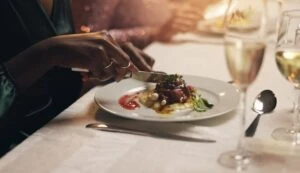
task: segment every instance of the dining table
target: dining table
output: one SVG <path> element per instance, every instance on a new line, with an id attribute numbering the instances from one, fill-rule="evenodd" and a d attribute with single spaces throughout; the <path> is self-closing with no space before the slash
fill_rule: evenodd
<path id="1" fill-rule="evenodd" d="M 189 121 L 168 122 L 140 120 L 122 117 L 101 108 L 95 101 L 95 95 L 103 89 L 109 87 L 114 92 L 112 84 L 117 85 L 129 79 L 118 82 L 114 82 L 92 88 L 71 105 L 43 127 L 38 130 L 0 159 L 0 173 L 7 173 L 228 173 L 241 171 L 221 166 L 217 161 L 221 153 L 235 149 L 237 145 L 237 137 L 245 130 L 240 126 L 241 116 L 238 105 L 229 111 L 214 117 Z M 291 126 L 293 115 L 293 103 L 294 95 L 292 85 L 280 74 L 275 61 L 275 37 L 271 35 L 268 40 L 264 58 L 258 76 L 249 88 L 247 96 L 246 117 L 246 128 L 257 115 L 252 109 L 254 99 L 260 91 L 267 89 L 274 91 L 277 101 L 277 105 L 274 111 L 262 116 L 255 135 L 245 138 L 245 149 L 251 151 L 254 156 L 249 165 L 242 172 L 272 172 L 281 173 L 286 172 L 293 173 L 300 172 L 300 151 L 298 145 L 294 145 L 273 139 L 271 135 L 273 130 L 278 127 Z M 225 85 L 234 85 L 227 82 L 232 80 L 227 68 L 222 36 L 209 36 L 196 33 L 178 34 L 171 43 L 154 42 L 143 50 L 156 60 L 153 69 L 171 74 L 179 74 L 185 76 L 196 76 L 216 80 Z M 108 132 L 85 128 L 88 123 L 105 122 L 135 129 L 141 129 L 158 132 L 165 131 L 197 137 L 209 138 L 217 141 L 213 143 L 189 141 L 113 132 Z"/>

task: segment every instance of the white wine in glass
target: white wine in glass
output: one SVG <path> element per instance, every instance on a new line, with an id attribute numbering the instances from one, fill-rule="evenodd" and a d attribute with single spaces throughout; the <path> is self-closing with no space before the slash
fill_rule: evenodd
<path id="1" fill-rule="evenodd" d="M 283 76 L 297 88 L 300 88 L 300 45 L 299 47 L 279 48 L 276 51 L 276 63 L 278 67 L 279 70 Z"/>
<path id="2" fill-rule="evenodd" d="M 276 52 L 275 57 L 277 66 L 282 75 L 293 85 L 295 92 L 296 98 L 294 102 L 293 121 L 292 125 L 289 127 L 284 127 L 278 128 L 273 131 L 272 136 L 274 139 L 289 142 L 295 145 L 300 145 L 300 10 L 292 10 L 290 11 L 286 11 L 282 14 L 279 27 L 276 48 Z"/>
<path id="3" fill-rule="evenodd" d="M 264 55 L 265 45 L 263 42 L 253 41 L 242 41 L 238 39 L 228 38 L 225 41 L 225 53 L 227 65 L 229 71 L 237 86 L 242 89 L 247 88 L 255 79 L 260 69 L 263 59 Z"/>
<path id="4" fill-rule="evenodd" d="M 244 149 L 244 134 L 246 107 L 246 97 L 248 88 L 256 78 L 260 69 L 263 60 L 265 48 L 266 32 L 266 22 L 267 18 L 266 3 L 264 0 L 233 0 L 230 4 L 226 17 L 224 42 L 225 44 L 225 55 L 228 69 L 235 84 L 239 88 L 241 97 L 240 99 L 241 103 L 241 115 L 239 115 L 240 119 L 239 131 L 240 135 L 238 141 L 237 148 L 231 151 L 221 153 L 218 162 L 223 166 L 239 170 L 245 169 L 251 160 L 251 154 Z"/>

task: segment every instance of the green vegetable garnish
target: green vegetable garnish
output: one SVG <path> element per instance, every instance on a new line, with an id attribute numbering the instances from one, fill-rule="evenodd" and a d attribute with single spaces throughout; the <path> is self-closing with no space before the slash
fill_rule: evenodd
<path id="1" fill-rule="evenodd" d="M 172 75 L 168 75 L 163 78 L 163 81 L 166 82 L 173 82 L 177 80 L 182 80 L 182 76 L 177 74 L 170 74 Z"/>
<path id="2" fill-rule="evenodd" d="M 207 111 L 207 110 L 212 108 L 213 106 L 213 104 L 211 104 L 205 99 L 201 97 L 202 96 L 196 93 L 194 94 L 192 94 L 193 108 L 194 110 L 198 112 L 202 112 Z"/>

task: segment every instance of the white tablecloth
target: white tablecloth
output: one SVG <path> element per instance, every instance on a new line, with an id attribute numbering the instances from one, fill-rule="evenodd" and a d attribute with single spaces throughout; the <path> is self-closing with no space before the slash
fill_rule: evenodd
<path id="1" fill-rule="evenodd" d="M 217 160 L 220 153 L 232 149 L 236 146 L 236 137 L 239 131 L 239 117 L 237 112 L 232 112 L 217 118 L 187 123 L 161 124 L 122 119 L 100 110 L 94 102 L 94 95 L 101 86 L 91 90 L 44 127 L 31 136 L 0 160 L 0 172 L 7 173 L 96 173 L 186 173 L 212 172 L 217 173 L 236 172 L 218 165 Z M 249 139 L 248 148 L 259 153 L 246 171 L 251 172 L 300 172 L 298 148 L 294 149 L 289 145 L 272 140 L 271 133 L 274 128 L 291 124 L 292 95 L 292 86 L 282 77 L 276 66 L 274 56 L 274 46 L 271 42 L 268 46 L 261 70 L 257 78 L 249 90 L 247 112 L 247 125 L 254 119 L 255 114 L 251 109 L 253 99 L 262 89 L 272 89 L 276 94 L 278 101 L 276 109 L 273 113 L 263 116 L 256 135 L 253 139 Z M 223 45 L 218 43 L 205 44 L 201 42 L 170 44 L 153 43 L 145 51 L 157 60 L 154 69 L 171 73 L 205 76 L 226 82 L 231 79 L 227 70 L 224 56 Z M 200 143 L 170 140 L 126 134 L 97 131 L 85 128 L 86 124 L 100 120 L 114 122 L 136 127 L 140 126 L 152 128 L 171 128 L 180 129 L 188 134 L 200 134 L 216 139 L 217 143 Z"/>

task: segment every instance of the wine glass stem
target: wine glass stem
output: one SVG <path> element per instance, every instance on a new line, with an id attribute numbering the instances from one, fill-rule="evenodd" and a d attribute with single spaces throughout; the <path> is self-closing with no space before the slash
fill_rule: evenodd
<path id="1" fill-rule="evenodd" d="M 293 115 L 294 113 L 293 118 L 293 130 L 295 130 L 299 132 L 300 126 L 300 88 L 296 88 L 295 86 L 294 91 L 295 89 L 295 95 L 294 108 Z"/>
<path id="2" fill-rule="evenodd" d="M 242 155 L 244 151 L 244 131 L 246 120 L 246 113 L 247 97 L 247 89 L 241 89 L 240 99 L 241 103 L 241 107 L 240 107 L 242 115 L 240 117 L 239 115 L 240 121 L 240 126 L 241 126 L 239 131 L 240 131 L 237 147 L 237 152 L 238 150 L 239 155 Z"/>

